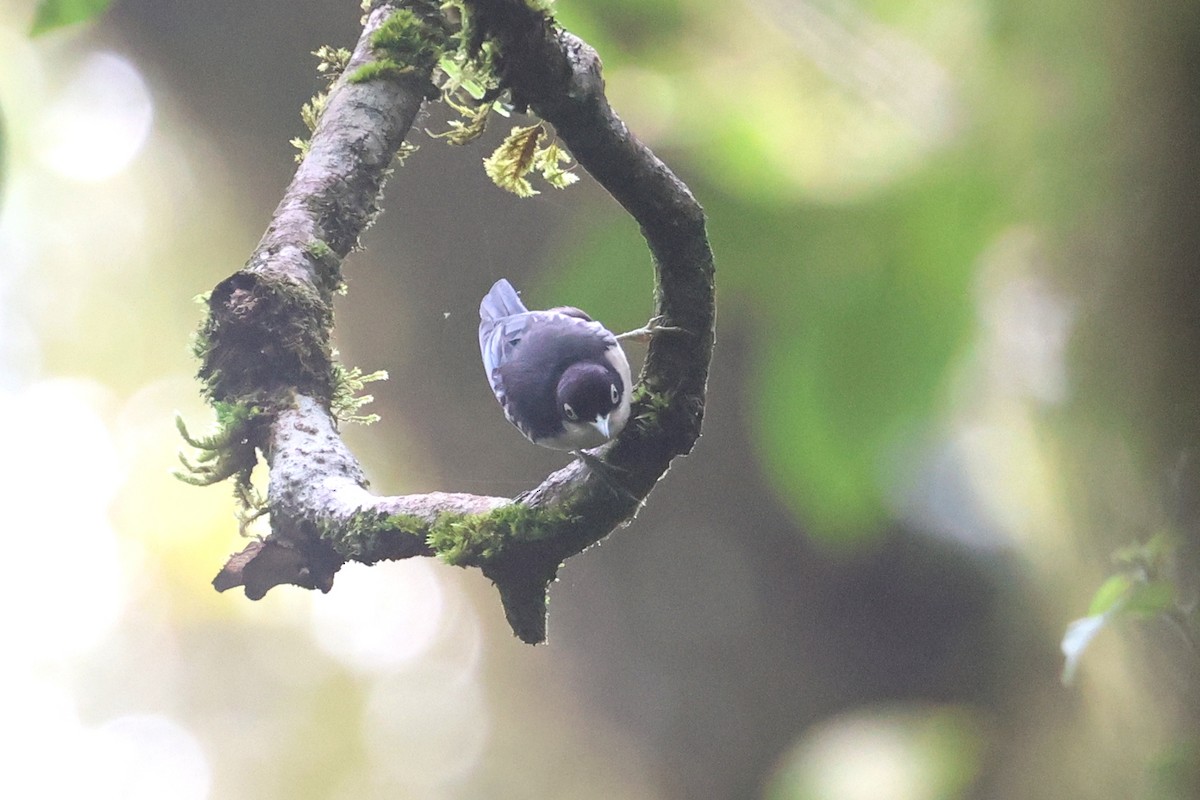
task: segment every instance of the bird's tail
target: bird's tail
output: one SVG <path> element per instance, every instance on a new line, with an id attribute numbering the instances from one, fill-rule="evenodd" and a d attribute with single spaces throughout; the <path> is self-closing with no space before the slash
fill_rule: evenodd
<path id="1" fill-rule="evenodd" d="M 527 309 L 520 299 L 516 291 L 507 279 L 502 278 L 495 283 L 481 302 L 479 311 L 481 320 L 485 322 L 491 322 L 509 316 L 526 312 Z"/>

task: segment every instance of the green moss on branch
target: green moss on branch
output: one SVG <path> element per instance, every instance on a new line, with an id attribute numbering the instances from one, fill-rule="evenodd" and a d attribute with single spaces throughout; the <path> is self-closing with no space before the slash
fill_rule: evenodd
<path id="1" fill-rule="evenodd" d="M 437 3 L 420 3 L 411 8 L 401 9 L 394 12 L 371 34 L 370 43 L 376 58 L 352 71 L 346 78 L 351 83 L 362 83 L 381 78 L 393 79 L 412 74 L 428 75 L 450 48 L 451 31 Z"/>
<path id="2" fill-rule="evenodd" d="M 528 506 L 522 503 L 513 503 L 484 514 L 470 515 L 443 513 L 429 529 L 426 539 L 429 546 L 447 563 L 458 566 L 480 566 L 495 561 L 509 545 L 520 542 L 527 543 L 546 539 L 576 518 L 561 507 L 544 508 Z"/>
<path id="3" fill-rule="evenodd" d="M 561 508 L 538 508 L 519 503 L 512 503 L 483 514 L 443 512 L 432 521 L 425 517 L 409 514 L 389 514 L 373 511 L 360 512 L 348 520 L 340 520 L 321 533 L 343 557 L 359 560 L 368 553 L 374 557 L 391 550 L 386 540 L 415 539 L 424 548 L 455 566 L 479 566 L 496 562 L 509 547 L 515 544 L 527 544 L 549 539 L 563 527 L 576 521 L 576 516 Z M 410 549 L 415 545 L 410 541 L 405 547 Z"/>
<path id="4" fill-rule="evenodd" d="M 198 375 L 210 400 L 237 403 L 251 402 L 268 408 L 288 401 L 294 391 L 329 401 L 333 388 L 332 353 L 328 337 L 332 326 L 332 308 L 318 289 L 311 284 L 274 273 L 241 270 L 218 285 L 211 295 L 209 313 L 196 338 L 194 349 L 202 364 Z"/>

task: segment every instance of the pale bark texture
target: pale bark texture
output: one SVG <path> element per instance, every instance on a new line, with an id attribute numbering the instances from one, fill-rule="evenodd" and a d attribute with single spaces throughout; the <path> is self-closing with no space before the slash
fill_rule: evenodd
<path id="1" fill-rule="evenodd" d="M 477 567 L 496 584 L 515 635 L 532 644 L 546 639 L 546 592 L 562 563 L 630 521 L 675 457 L 689 453 L 700 432 L 714 332 L 714 273 L 703 211 L 686 186 L 625 126 L 606 101 L 599 57 L 590 47 L 520 0 L 479 0 L 470 4 L 476 41 L 491 40 L 500 48 L 499 74 L 518 108 L 527 108 L 554 126 L 559 140 L 640 225 L 656 268 L 656 314 L 661 325 L 679 330 L 654 335 L 638 384 L 631 423 L 616 441 L 593 453 L 604 462 L 604 476 L 579 459 L 516 498 L 447 493 L 384 497 L 370 494 L 362 468 L 340 438 L 331 405 L 336 383 L 330 344 L 333 293 L 341 286 L 341 262 L 379 211 L 378 198 L 395 157 L 424 102 L 436 95 L 429 68 L 409 68 L 354 82 L 357 69 L 381 58 L 371 36 L 399 9 L 430 13 L 428 3 L 376 2 L 367 13 L 362 35 L 347 68 L 334 87 L 309 147 L 264 236 L 245 267 L 214 287 L 204 331 L 201 376 L 213 401 L 259 408 L 242 444 L 263 453 L 269 472 L 270 535 L 232 556 L 213 583 L 221 591 L 241 585 L 252 600 L 281 583 L 328 591 L 341 564 L 455 552 L 451 563 Z"/>

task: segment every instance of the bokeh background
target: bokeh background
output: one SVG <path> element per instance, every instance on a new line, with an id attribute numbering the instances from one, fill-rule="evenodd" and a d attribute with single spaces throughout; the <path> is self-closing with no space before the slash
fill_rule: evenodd
<path id="1" fill-rule="evenodd" d="M 322 86 L 310 50 L 355 41 L 360 10 L 354 0 L 120 0 L 97 22 L 29 39 L 32 0 L 0 0 L 3 183 L 0 198 L 0 406 L 6 423 L 0 477 L 7 568 L 1 581 L 0 794 L 25 798 L 766 798 L 770 800 L 936 800 L 954 798 L 1189 798 L 1197 795 L 1198 658 L 1182 638 L 1154 619 L 1102 631 L 1064 687 L 1059 640 L 1112 568 L 1111 552 L 1165 530 L 1181 543 L 1176 591 L 1185 606 L 1194 599 L 1200 384 L 1200 192 L 1200 8 L 1182 0 L 559 0 L 559 19 L 601 51 L 613 105 L 692 187 L 708 211 L 718 268 L 719 326 L 704 434 L 692 456 L 678 461 L 633 525 L 568 564 L 552 594 L 549 644 L 533 649 L 514 640 L 485 578 L 426 559 L 343 569 L 328 596 L 282 587 L 257 604 L 208 585 L 228 553 L 241 548 L 228 489 L 188 487 L 173 479 L 176 410 L 197 430 L 208 425 L 187 344 L 202 312 L 194 300 L 248 258 L 290 176 L 301 103 Z M 477 363 L 477 300 L 497 276 L 512 278 L 533 305 L 578 304 L 616 330 L 640 326 L 651 311 L 651 268 L 635 227 L 593 182 L 519 201 L 490 185 L 479 163 L 510 126 L 499 119 L 483 143 L 459 150 L 427 137 L 389 185 L 384 214 L 346 265 L 350 294 L 338 300 L 337 344 L 346 363 L 392 373 L 373 388 L 382 422 L 345 431 L 379 491 L 517 493 L 563 462 L 560 455 L 528 446 L 500 415 Z M 446 129 L 436 108 L 417 128 Z"/>

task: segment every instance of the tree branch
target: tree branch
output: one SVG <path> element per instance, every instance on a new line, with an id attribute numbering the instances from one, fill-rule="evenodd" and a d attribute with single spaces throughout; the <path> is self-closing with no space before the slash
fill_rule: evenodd
<path id="1" fill-rule="evenodd" d="M 235 415 L 245 426 L 224 439 L 263 452 L 270 472 L 268 499 L 272 533 L 232 557 L 213 583 L 220 592 L 240 585 L 252 600 L 285 582 L 327 592 L 341 563 L 437 555 L 456 565 L 477 567 L 498 586 L 510 626 L 524 642 L 544 641 L 546 592 L 562 563 L 631 519 L 676 455 L 689 453 L 700 432 L 714 326 L 713 264 L 701 209 L 684 184 L 631 133 L 607 104 L 598 56 L 590 47 L 520 0 L 472 0 L 474 47 L 489 39 L 499 48 L 498 73 L 516 101 L 550 122 L 576 158 L 639 223 L 654 259 L 657 280 L 656 313 L 664 324 L 687 331 L 654 336 L 636 391 L 631 423 L 616 441 L 595 453 L 607 465 L 603 477 L 582 461 L 573 462 L 516 499 L 443 493 L 390 497 L 370 495 L 361 467 L 339 437 L 330 407 L 337 379 L 331 358 L 332 294 L 340 285 L 340 263 L 377 211 L 377 199 L 389 167 L 424 100 L 433 95 L 430 61 L 399 60 L 377 33 L 405 7 L 435 36 L 428 2 L 377 2 L 370 9 L 350 64 L 334 87 L 305 157 L 248 265 L 213 289 L 209 317 L 200 335 L 201 376 L 214 403 L 253 407 L 254 414 Z M 390 68 L 361 69 L 386 59 Z"/>

